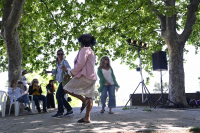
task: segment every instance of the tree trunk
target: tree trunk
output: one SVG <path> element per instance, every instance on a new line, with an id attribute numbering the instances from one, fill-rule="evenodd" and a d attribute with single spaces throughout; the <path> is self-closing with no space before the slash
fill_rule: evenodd
<path id="1" fill-rule="evenodd" d="M 10 85 L 10 84 L 13 79 L 18 80 L 20 79 L 21 75 L 22 54 L 21 46 L 19 40 L 19 35 L 17 29 L 18 25 L 20 21 L 23 7 L 25 0 L 6 0 L 5 2 L 5 6 L 4 8 L 2 21 L 1 26 L 1 34 L 0 34 L 3 39 L 6 46 L 8 59 L 8 75 L 9 87 Z M 8 97 L 6 108 L 9 110 L 10 105 L 10 101 Z"/>
<path id="2" fill-rule="evenodd" d="M 3 32 L 2 30 L 1 34 L 4 40 L 5 45 L 6 45 L 8 60 L 8 79 L 9 85 L 7 86 L 10 86 L 11 81 L 15 79 L 15 80 L 19 80 L 21 76 L 21 71 L 22 57 L 22 53 L 21 46 L 19 40 L 19 35 L 17 29 L 14 29 L 14 30 L 10 27 L 6 27 L 6 24 L 3 28 Z M 6 104 L 6 114 L 8 114 L 10 106 L 10 100 L 8 96 Z M 12 114 L 14 111 L 14 106 L 13 104 L 11 111 Z M 24 106 L 20 106 L 20 111 L 23 110 Z"/>
<path id="3" fill-rule="evenodd" d="M 185 43 L 179 43 L 173 36 L 173 39 L 169 41 L 168 40 L 169 56 L 169 100 L 170 100 L 175 103 L 180 103 L 186 106 L 187 106 L 187 104 L 185 92 L 185 79 L 184 75 L 183 58 L 183 51 Z"/>
<path id="4" fill-rule="evenodd" d="M 21 76 L 21 72 L 22 56 L 22 52 L 19 40 L 19 35 L 17 29 L 18 25 L 20 21 L 23 7 L 25 0 L 6 0 L 5 6 L 4 8 L 2 21 L 1 26 L 1 34 L 0 34 L 3 39 L 6 46 L 8 59 L 8 65 L 9 63 L 8 70 L 8 78 L 9 84 L 14 79 L 18 80 Z"/>
<path id="5" fill-rule="evenodd" d="M 5 33 L 6 33 L 4 41 L 7 49 L 8 59 L 9 66 L 8 69 L 8 79 L 9 83 L 14 79 L 19 80 L 21 76 L 21 72 L 22 56 L 22 52 L 19 40 L 19 36 L 16 28 L 12 33 L 8 27 L 8 31 L 7 29 L 5 29 Z"/>
<path id="6" fill-rule="evenodd" d="M 6 27 L 4 29 L 4 41 L 7 49 L 8 61 L 9 65 L 8 68 L 8 75 L 9 87 L 11 82 L 11 81 L 15 79 L 15 80 L 19 80 L 21 76 L 21 70 L 22 56 L 22 52 L 19 40 L 19 35 L 16 28 L 13 32 L 11 29 L 10 29 Z M 10 105 L 10 100 L 7 100 L 6 108 L 7 108 L 6 112 L 8 113 Z M 12 114 L 14 111 L 14 107 L 13 105 L 11 112 Z M 23 110 L 24 107 L 22 106 L 20 106 L 20 110 Z"/>
<path id="7" fill-rule="evenodd" d="M 165 41 L 168 47 L 169 51 L 169 100 L 180 105 L 181 104 L 182 104 L 187 107 L 188 105 L 186 100 L 185 89 L 185 79 L 184 75 L 183 58 L 183 50 L 186 42 L 191 34 L 193 29 L 193 25 L 194 25 L 196 20 L 196 16 L 195 12 L 197 11 L 200 0 L 191 0 L 190 3 L 187 8 L 188 9 L 187 14 L 187 18 L 183 32 L 179 35 L 176 30 L 177 25 L 176 22 L 177 18 L 177 14 L 170 16 L 160 14 L 159 13 L 158 18 L 161 24 L 161 35 L 162 37 Z M 174 7 L 176 2 L 176 0 L 166 0 L 165 2 L 166 6 L 169 6 Z"/>

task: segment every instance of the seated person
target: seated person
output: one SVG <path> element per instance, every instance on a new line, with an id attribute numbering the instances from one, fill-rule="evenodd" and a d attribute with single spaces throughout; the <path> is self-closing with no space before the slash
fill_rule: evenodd
<path id="1" fill-rule="evenodd" d="M 42 100 L 43 102 L 43 113 L 47 113 L 46 104 L 46 97 L 43 95 L 41 95 L 42 91 L 41 87 L 41 83 L 38 87 L 38 83 L 39 83 L 37 79 L 33 79 L 32 84 L 33 85 L 29 86 L 29 92 L 28 90 L 29 94 L 29 95 L 33 95 L 33 99 L 35 102 L 36 108 L 37 106 L 38 113 L 41 113 L 40 105 L 39 104 L 39 100 Z"/>
<path id="2" fill-rule="evenodd" d="M 47 108 L 55 108 L 54 97 L 55 88 L 54 85 L 54 80 L 50 80 L 48 85 L 46 86 L 47 92 Z"/>
<path id="3" fill-rule="evenodd" d="M 8 88 L 8 92 L 9 96 L 15 96 L 16 100 L 17 101 L 27 104 L 28 104 L 29 108 L 28 109 L 28 113 L 29 115 L 33 115 L 32 111 L 30 109 L 29 94 L 28 96 L 27 91 L 24 91 L 18 87 L 16 86 L 18 85 L 17 80 L 12 80 L 10 87 Z M 14 98 L 10 97 L 11 102 L 14 100 L 12 99 Z"/>

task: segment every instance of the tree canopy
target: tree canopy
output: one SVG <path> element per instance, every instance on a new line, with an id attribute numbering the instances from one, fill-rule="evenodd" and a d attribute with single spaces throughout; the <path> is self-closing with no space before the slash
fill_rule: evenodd
<path id="1" fill-rule="evenodd" d="M 19 25 L 17 29 L 19 33 L 20 42 L 22 50 L 23 57 L 22 62 L 22 67 L 28 69 L 37 71 L 41 69 L 47 69 L 51 65 L 55 65 L 55 59 L 51 61 L 51 57 L 54 57 L 57 49 L 63 47 L 67 50 L 67 54 L 73 50 L 78 50 L 78 45 L 73 43 L 72 42 L 72 36 L 76 37 L 81 34 L 78 28 L 73 23 L 76 19 L 74 13 L 76 9 L 76 5 L 79 5 L 79 3 L 75 1 L 71 1 L 61 0 L 57 1 L 49 0 L 31 0 L 24 3 L 22 15 Z M 8 67 L 8 60 L 6 48 L 4 41 L 1 37 L 0 42 L 0 46 L 1 50 L 0 53 L 1 58 L 0 63 L 0 71 L 6 71 Z M 2 17 L 5 6 L 6 0 L 2 0 L 0 4 L 0 16 Z"/>
<path id="2" fill-rule="evenodd" d="M 163 39 L 161 33 L 162 27 L 160 22 L 157 16 L 167 16 L 171 17 L 176 14 L 176 30 L 181 34 L 186 25 L 188 10 L 188 8 L 194 1 L 185 0 L 187 1 L 176 0 L 176 6 L 166 6 L 165 1 L 149 0 L 136 0 L 138 1 L 121 0 L 117 1 L 113 0 L 108 0 L 100 1 L 96 0 L 92 0 L 86 4 L 88 5 L 82 5 L 78 14 L 81 14 L 80 21 L 82 17 L 83 18 L 88 18 L 86 23 L 90 30 L 93 35 L 98 37 L 99 44 L 96 52 L 99 57 L 105 54 L 114 54 L 113 59 L 121 58 L 121 62 L 127 64 L 131 68 L 135 68 L 138 66 L 134 62 L 138 57 L 137 49 L 130 47 L 126 41 L 131 38 L 140 42 L 144 42 L 149 44 L 149 49 L 141 51 L 142 57 L 142 62 L 144 65 L 145 70 L 151 74 L 152 66 L 152 60 L 151 56 L 154 52 L 162 50 L 168 52 L 168 48 L 165 41 Z M 199 44 L 198 32 L 199 28 L 199 7 L 196 13 L 197 17 L 192 34 L 189 39 L 187 44 L 194 45 L 198 50 Z M 185 49 L 184 47 L 184 52 L 189 52 Z"/>
<path id="3" fill-rule="evenodd" d="M 22 68 L 28 68 L 32 70 L 47 69 L 51 65 L 55 65 L 55 61 L 50 58 L 55 56 L 55 52 L 58 48 L 63 47 L 65 48 L 68 54 L 73 50 L 79 50 L 79 45 L 73 41 L 82 33 L 90 33 L 96 37 L 98 42 L 94 49 L 96 54 L 99 58 L 104 55 L 110 55 L 114 59 L 121 58 L 121 62 L 126 64 L 131 68 L 135 68 L 138 66 L 133 62 L 138 58 L 137 49 L 133 47 L 130 47 L 126 41 L 131 38 L 140 42 L 144 42 L 149 44 L 149 50 L 142 50 L 142 62 L 144 65 L 145 70 L 151 74 L 152 67 L 151 60 L 152 62 L 151 54 L 156 51 L 163 50 L 169 52 L 164 41 L 161 36 L 161 25 L 157 17 L 161 14 L 169 16 L 176 14 L 176 27 L 177 31 L 181 31 L 185 27 L 187 15 L 187 9 L 190 4 L 190 0 L 183 1 L 179 0 L 176 1 L 176 6 L 166 6 L 164 1 L 150 0 L 137 0 L 132 1 L 128 0 L 103 0 L 105 1 L 92 0 L 84 2 L 79 2 L 75 0 L 68 1 L 64 0 L 55 1 L 51 0 L 29 0 L 24 3 L 22 16 L 18 28 L 21 46 L 23 55 L 22 64 Z M 199 43 L 198 32 L 200 19 L 198 10 L 197 15 L 197 19 L 194 26 L 194 30 L 187 44 L 194 45 L 198 51 Z M 0 39 L 0 45 L 1 49 L 0 54 L 1 58 L 0 63 L 0 69 L 6 72 L 8 63 L 6 51 L 6 48 L 2 39 Z M 6 0 L 3 0 L 0 5 L 0 16 L 3 16 L 3 8 L 4 10 Z"/>

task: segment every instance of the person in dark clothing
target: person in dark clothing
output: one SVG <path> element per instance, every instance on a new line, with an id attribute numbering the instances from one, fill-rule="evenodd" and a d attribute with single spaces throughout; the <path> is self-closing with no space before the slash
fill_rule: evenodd
<path id="1" fill-rule="evenodd" d="M 47 108 L 55 108 L 54 95 L 55 89 L 54 84 L 54 80 L 50 80 L 48 85 L 46 86 L 47 92 Z"/>
<path id="2" fill-rule="evenodd" d="M 43 95 L 41 95 L 42 92 L 41 83 L 38 87 L 38 83 L 39 83 L 37 79 L 33 79 L 32 84 L 33 85 L 29 86 L 29 95 L 33 95 L 33 99 L 35 102 L 36 108 L 37 106 L 38 113 L 41 113 L 40 105 L 39 104 L 39 100 L 42 100 L 43 102 L 43 113 L 47 113 L 46 104 L 46 97 Z"/>

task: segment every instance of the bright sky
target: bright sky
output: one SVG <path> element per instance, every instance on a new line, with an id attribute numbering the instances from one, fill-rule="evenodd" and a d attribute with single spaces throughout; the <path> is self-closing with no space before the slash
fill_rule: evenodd
<path id="1" fill-rule="evenodd" d="M 140 73 L 135 70 L 130 70 L 129 67 L 123 64 L 123 65 L 120 64 L 120 60 L 119 59 L 111 63 L 111 65 L 114 71 L 117 81 L 120 86 L 120 88 L 117 94 L 118 98 L 126 100 L 128 99 L 130 94 L 132 94 L 137 86 L 141 80 L 141 78 Z M 200 76 L 199 68 L 200 66 L 200 62 L 198 62 L 200 58 L 200 54 L 196 55 L 195 54 L 195 48 L 192 46 L 186 46 L 186 49 L 189 50 L 188 54 L 185 54 L 184 57 L 187 61 L 184 65 L 185 77 L 185 88 L 187 93 L 192 92 L 200 91 L 198 76 Z M 154 85 L 155 81 L 160 83 L 160 72 L 154 71 L 153 71 L 154 77 L 150 78 L 150 83 L 147 87 L 151 94 L 152 92 L 153 94 Z M 0 90 L 6 90 L 8 89 L 4 87 L 8 78 L 8 74 L 9 73 L 5 72 L 4 73 L 0 73 L 0 80 L 1 86 Z M 73 52 L 68 55 L 65 58 L 69 63 L 72 68 L 73 68 L 74 64 L 74 59 L 78 52 Z M 163 71 L 163 82 L 168 82 L 169 80 L 169 75 L 167 70 L 167 72 Z M 141 87 L 140 85 L 136 92 L 137 93 L 141 93 L 142 91 Z M 145 80 L 147 76 L 149 75 L 144 71 L 143 72 L 143 76 Z M 137 60 L 136 63 L 139 64 L 139 60 Z M 97 69 L 98 65 L 97 67 L 96 65 L 96 71 Z M 95 83 L 98 84 L 98 81 Z"/>

